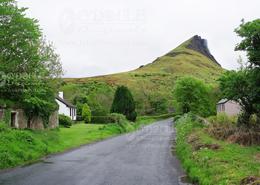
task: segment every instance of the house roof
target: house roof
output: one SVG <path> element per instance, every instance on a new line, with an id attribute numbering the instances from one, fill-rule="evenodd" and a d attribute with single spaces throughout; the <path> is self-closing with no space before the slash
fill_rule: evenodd
<path id="1" fill-rule="evenodd" d="M 222 99 L 216 104 L 224 104 L 230 100 L 227 99 Z"/>
<path id="2" fill-rule="evenodd" d="M 67 107 L 76 108 L 76 106 L 72 104 L 58 96 L 56 96 L 56 99 L 67 106 Z"/>

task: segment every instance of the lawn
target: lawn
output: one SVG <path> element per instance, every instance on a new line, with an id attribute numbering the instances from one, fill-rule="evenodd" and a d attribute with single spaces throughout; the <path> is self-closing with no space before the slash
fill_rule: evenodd
<path id="1" fill-rule="evenodd" d="M 253 146 L 247 147 L 229 143 L 224 141 L 217 140 L 209 136 L 202 125 L 192 120 L 189 116 L 181 119 L 177 122 L 176 130 L 177 128 L 177 139 L 176 152 L 184 168 L 193 182 L 198 183 L 201 185 L 231 185 L 240 184 L 242 179 L 249 177 L 260 177 L 260 146 Z"/>
<path id="2" fill-rule="evenodd" d="M 156 120 L 153 118 L 138 118 L 135 124 L 126 123 L 123 127 L 116 124 L 89 124 L 79 123 L 74 125 L 70 128 L 62 128 L 51 130 L 38 131 L 26 130 L 20 130 L 8 128 L 2 124 L 0 124 L 0 169 L 9 168 L 39 160 L 41 158 L 47 155 L 60 152 L 87 144 L 102 140 L 111 137 L 124 133 L 133 131 L 139 128 L 143 125 L 150 124 Z"/>

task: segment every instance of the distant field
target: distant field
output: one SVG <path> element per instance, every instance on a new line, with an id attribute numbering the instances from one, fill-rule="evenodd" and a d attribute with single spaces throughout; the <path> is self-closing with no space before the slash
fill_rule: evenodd
<path id="1" fill-rule="evenodd" d="M 81 146 L 81 145 L 95 142 L 127 132 L 133 131 L 139 128 L 143 125 L 149 124 L 157 120 L 153 118 L 138 118 L 137 122 L 133 124 L 128 123 L 124 125 L 124 129 L 123 127 L 116 124 L 89 124 L 79 123 L 74 125 L 70 128 L 61 128 L 53 130 L 36 131 L 26 130 L 19 130 L 8 128 L 2 124 L 0 124 L 0 169 L 9 168 L 39 160 L 43 156 L 54 153 L 62 152 L 66 150 Z"/>

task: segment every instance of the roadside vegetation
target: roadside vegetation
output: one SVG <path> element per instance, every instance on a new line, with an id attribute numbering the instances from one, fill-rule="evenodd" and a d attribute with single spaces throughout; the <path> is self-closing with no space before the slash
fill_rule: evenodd
<path id="1" fill-rule="evenodd" d="M 177 133 L 176 146 L 175 150 L 184 168 L 192 182 L 203 185 L 226 185 L 249 184 L 256 185 L 260 183 L 260 146 L 243 146 L 211 137 L 208 131 L 208 127 L 195 118 L 195 116 L 189 115 L 185 115 L 177 121 L 176 126 Z"/>
<path id="2" fill-rule="evenodd" d="M 241 24 L 235 31 L 238 35 L 242 37 L 242 41 L 237 45 L 236 50 L 246 51 L 249 61 L 245 64 L 240 61 L 241 65 L 240 69 L 236 71 L 227 71 L 218 79 L 220 92 L 221 97 L 240 103 L 241 111 L 239 115 L 233 116 L 228 116 L 223 113 L 214 114 L 211 110 L 214 100 L 214 91 L 207 91 L 206 85 L 194 79 L 188 78 L 184 78 L 178 81 L 175 87 L 175 102 L 179 108 L 179 112 L 185 116 L 175 116 L 177 135 L 175 151 L 182 163 L 182 165 L 191 181 L 196 184 L 205 185 L 219 184 L 220 185 L 233 185 L 237 184 L 244 185 L 256 185 L 260 184 L 260 83 L 260 39 L 260 19 L 245 23 L 243 20 Z M 207 119 L 202 117 L 208 117 Z"/>
<path id="3" fill-rule="evenodd" d="M 129 132 L 136 130 L 140 128 L 145 125 L 150 124 L 158 119 L 146 117 L 138 117 L 135 123 L 130 122 L 122 115 L 118 115 L 114 115 L 114 123 L 106 124 L 86 124 L 83 122 L 71 125 L 70 128 L 62 127 L 56 129 L 50 130 L 35 131 L 31 130 L 20 130 L 9 128 L 5 123 L 1 122 L 0 125 L 0 169 L 9 168 L 39 160 L 46 155 L 61 152 L 87 144 L 102 140 L 110 137 Z"/>

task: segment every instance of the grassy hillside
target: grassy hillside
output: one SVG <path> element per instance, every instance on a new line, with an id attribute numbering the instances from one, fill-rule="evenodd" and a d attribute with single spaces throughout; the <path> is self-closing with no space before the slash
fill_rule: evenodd
<path id="1" fill-rule="evenodd" d="M 179 46 L 165 55 L 156 59 L 155 61 L 138 69 L 132 71 L 110 75 L 86 78 L 67 78 L 62 88 L 65 94 L 65 98 L 73 102 L 76 97 L 87 95 L 92 102 L 89 103 L 91 108 L 97 106 L 91 104 L 98 104 L 98 106 L 102 107 L 103 111 L 108 112 L 111 104 L 116 86 L 121 85 L 125 85 L 129 87 L 133 94 L 137 105 L 138 114 L 145 114 L 164 113 L 173 110 L 172 92 L 176 79 L 185 75 L 193 76 L 203 80 L 210 84 L 215 84 L 215 81 L 220 75 L 224 71 L 218 63 L 199 51 L 202 49 L 207 50 L 207 46 L 194 42 L 198 36 L 195 36 Z"/>

